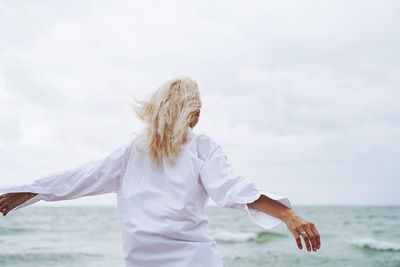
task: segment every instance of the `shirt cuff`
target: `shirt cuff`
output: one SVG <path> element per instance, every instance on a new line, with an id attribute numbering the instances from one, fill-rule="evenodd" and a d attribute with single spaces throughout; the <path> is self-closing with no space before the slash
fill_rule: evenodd
<path id="1" fill-rule="evenodd" d="M 251 200 L 241 206 L 241 207 L 248 215 L 253 223 L 263 228 L 268 230 L 273 228 L 280 224 L 283 221 L 280 219 L 271 215 L 265 213 L 261 211 L 248 207 L 247 203 L 251 203 L 255 201 L 262 195 L 264 195 L 279 202 L 287 207 L 292 208 L 291 204 L 288 198 L 279 195 L 268 193 L 264 191 L 260 190 Z"/>
<path id="2" fill-rule="evenodd" d="M 278 195 L 267 192 L 263 190 L 252 188 L 255 193 L 246 197 L 231 197 L 229 201 L 230 203 L 226 206 L 230 207 L 245 211 L 248 215 L 253 223 L 263 228 L 268 230 L 280 224 L 282 220 L 278 218 L 258 210 L 248 207 L 247 204 L 256 201 L 262 194 L 272 199 L 276 200 L 284 205 L 289 208 L 293 208 L 288 198 Z"/>

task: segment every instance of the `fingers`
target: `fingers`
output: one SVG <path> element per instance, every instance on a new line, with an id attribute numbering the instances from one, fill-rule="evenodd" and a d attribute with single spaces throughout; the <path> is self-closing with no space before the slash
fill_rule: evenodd
<path id="1" fill-rule="evenodd" d="M 300 236 L 298 232 L 296 231 L 295 230 L 293 234 L 296 241 L 297 245 L 299 249 L 302 249 L 302 245 Z"/>
<path id="2" fill-rule="evenodd" d="M 3 201 L 4 202 L 0 202 L 1 203 L 0 206 L 0 212 L 3 213 L 3 217 L 4 216 L 6 215 L 4 211 L 2 210 L 8 209 L 9 206 L 8 203 L 7 203 Z"/>
<path id="3" fill-rule="evenodd" d="M 12 208 L 10 207 L 11 208 L 6 208 L 3 212 L 3 216 L 6 216 Z"/>
<path id="4" fill-rule="evenodd" d="M 308 234 L 305 228 L 306 227 L 300 227 L 298 231 L 299 231 L 299 233 L 303 238 L 303 240 L 305 244 L 308 251 L 311 251 L 310 239 Z"/>
<path id="5" fill-rule="evenodd" d="M 309 252 L 312 250 L 315 252 L 320 248 L 321 244 L 320 239 L 320 235 L 318 231 L 313 223 L 305 220 L 297 215 L 298 216 L 289 217 L 285 222 L 288 228 L 293 235 L 299 248 L 302 249 L 301 235 L 303 238 L 304 244 Z"/>
<path id="6" fill-rule="evenodd" d="M 10 197 L 6 197 L 4 194 L 2 198 L 0 198 L 0 213 L 2 213 L 4 217 L 9 212 L 14 206 L 13 207 L 13 202 L 14 201 L 10 200 Z"/>
<path id="7" fill-rule="evenodd" d="M 311 249 L 315 252 L 319 249 L 321 244 L 320 241 L 320 236 L 314 224 L 310 222 L 304 224 L 297 229 L 299 230 L 297 230 L 302 237 L 303 235 L 303 239 L 308 251 L 311 251 Z"/>
<path id="8" fill-rule="evenodd" d="M 321 245 L 319 232 L 317 230 L 314 224 L 312 222 L 311 225 L 311 229 L 315 237 L 317 246 L 317 249 L 319 249 Z"/>
<path id="9" fill-rule="evenodd" d="M 310 224 L 307 224 L 305 227 L 307 234 L 308 239 L 311 244 L 313 252 L 314 251 L 318 250 L 317 249 L 317 244 L 315 235 L 312 230 Z"/>
<path id="10" fill-rule="evenodd" d="M 10 211 L 16 206 L 12 204 L 4 204 L 4 205 L 0 207 L 0 212 L 4 215 L 2 216 L 6 216 L 9 212 Z"/>

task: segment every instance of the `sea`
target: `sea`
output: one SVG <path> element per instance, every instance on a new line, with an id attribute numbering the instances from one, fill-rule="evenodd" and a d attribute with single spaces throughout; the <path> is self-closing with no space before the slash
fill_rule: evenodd
<path id="1" fill-rule="evenodd" d="M 304 218 L 315 223 L 321 236 L 321 248 L 316 252 L 298 249 L 294 239 L 283 223 L 272 229 L 266 230 L 252 223 L 247 214 L 239 210 L 208 205 L 206 209 L 209 220 L 209 227 L 215 239 L 225 267 L 286 266 L 357 266 L 368 267 L 400 266 L 400 206 L 294 206 L 293 209 Z M 0 215 L 0 267 L 17 267 L 21 266 L 40 267 L 50 266 L 55 267 L 80 266 L 78 267 L 124 266 L 117 207 L 111 206 L 48 206 L 33 205 L 10 212 L 7 216 Z"/>

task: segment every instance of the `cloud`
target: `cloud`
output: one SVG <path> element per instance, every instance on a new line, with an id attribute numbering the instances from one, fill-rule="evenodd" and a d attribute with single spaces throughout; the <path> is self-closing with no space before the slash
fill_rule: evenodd
<path id="1" fill-rule="evenodd" d="M 178 75 L 189 75 L 199 83 L 203 104 L 200 121 L 195 131 L 206 133 L 222 144 L 238 173 L 252 178 L 262 186 L 278 193 L 286 194 L 297 204 L 399 204 L 400 200 L 392 189 L 398 187 L 396 179 L 398 173 L 400 120 L 399 99 L 400 70 L 398 49 L 400 40 L 397 34 L 399 5 L 397 1 L 374 2 L 340 1 L 265 2 L 217 1 L 190 2 L 176 1 L 117 2 L 99 1 L 70 1 L 66 4 L 52 1 L 34 3 L 1 2 L 0 33 L 6 41 L 0 43 L 0 151 L 2 183 L 26 183 L 47 173 L 68 168 L 104 155 L 143 127 L 129 106 L 134 95 L 141 99 L 145 98 L 163 82 Z M 76 204 L 92 202 L 88 200 L 75 200 Z M 110 196 L 104 203 L 113 203 Z M 99 196 L 92 203 L 101 202 Z"/>

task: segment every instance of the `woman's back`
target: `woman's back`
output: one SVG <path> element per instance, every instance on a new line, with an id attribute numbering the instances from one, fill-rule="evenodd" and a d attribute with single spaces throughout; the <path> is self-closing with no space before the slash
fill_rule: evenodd
<path id="1" fill-rule="evenodd" d="M 164 159 L 159 166 L 155 167 L 149 155 L 141 148 L 137 138 L 132 142 L 131 153 L 128 160 L 125 173 L 122 177 L 117 194 L 121 228 L 124 241 L 124 249 L 128 266 L 153 266 L 148 262 L 153 262 L 154 266 L 169 266 L 168 262 L 173 266 L 220 266 L 221 263 L 216 248 L 216 244 L 208 229 L 208 218 L 205 212 L 205 206 L 208 200 L 208 195 L 203 186 L 200 177 L 200 171 L 204 164 L 205 146 L 199 146 L 198 137 L 204 142 L 208 137 L 196 134 L 188 127 L 189 139 L 182 149 L 174 165 Z M 209 259 L 204 259 L 205 255 Z"/>

